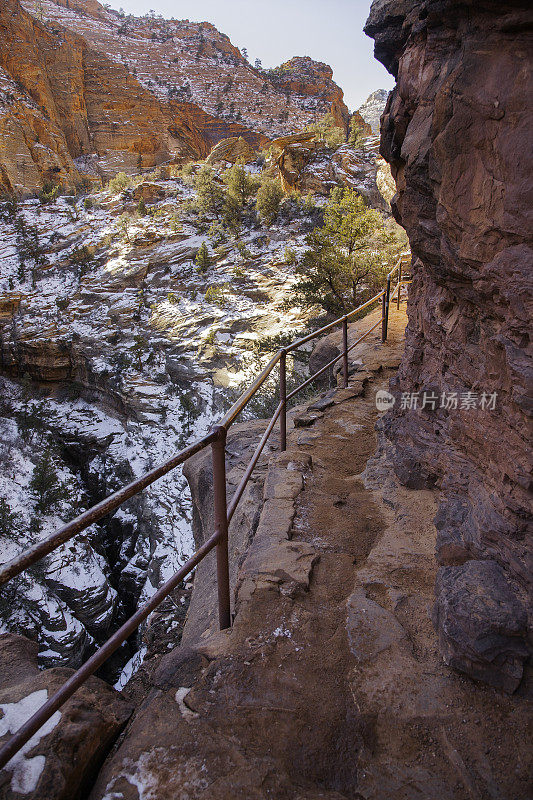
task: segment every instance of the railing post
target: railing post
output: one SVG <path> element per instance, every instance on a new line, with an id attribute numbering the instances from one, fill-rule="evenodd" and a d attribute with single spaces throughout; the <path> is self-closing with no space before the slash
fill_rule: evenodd
<path id="1" fill-rule="evenodd" d="M 282 409 L 280 415 L 280 446 L 282 452 L 286 451 L 287 440 L 286 431 L 286 410 L 287 412 L 286 403 L 286 351 L 282 349 L 280 359 L 280 402 L 282 405 Z"/>
<path id="2" fill-rule="evenodd" d="M 383 296 L 382 309 L 382 342 L 385 342 L 387 339 L 388 321 L 388 317 L 390 297 L 390 285 L 391 279 L 389 274 L 387 278 L 386 290 Z"/>
<path id="3" fill-rule="evenodd" d="M 382 342 L 385 342 L 386 338 L 386 293 L 384 293 L 382 297 Z"/>
<path id="4" fill-rule="evenodd" d="M 400 308 L 400 296 L 401 290 L 402 268 L 402 262 L 400 259 L 399 270 L 398 282 L 397 303 L 397 310 L 401 309 Z"/>
<path id="5" fill-rule="evenodd" d="M 217 566 L 217 575 L 219 618 L 220 630 L 231 627 L 229 573 L 228 540 L 225 455 L 226 439 L 227 433 L 224 427 L 218 427 L 218 437 L 212 446 L 214 510 L 214 518 L 215 530 L 219 530 L 220 538 L 216 546 Z"/>
<path id="6" fill-rule="evenodd" d="M 344 389 L 348 388 L 348 320 L 347 316 L 344 316 L 343 321 L 343 375 Z"/>

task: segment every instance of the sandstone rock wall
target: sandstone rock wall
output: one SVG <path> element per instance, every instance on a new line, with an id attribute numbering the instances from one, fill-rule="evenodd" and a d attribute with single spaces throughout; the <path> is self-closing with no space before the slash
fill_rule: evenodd
<path id="1" fill-rule="evenodd" d="M 446 660 L 469 674 L 510 690 L 518 686 L 526 653 L 526 599 L 530 593 L 531 482 L 531 284 L 531 131 L 530 8 L 527 2 L 375 1 L 365 31 L 376 40 L 375 53 L 398 82 L 388 101 L 382 123 L 381 152 L 391 165 L 398 189 L 392 204 L 396 218 L 407 229 L 413 254 L 414 279 L 409 292 L 409 319 L 405 356 L 394 389 L 399 392 L 436 392 L 437 409 L 402 409 L 399 402 L 385 421 L 386 431 L 396 447 L 396 471 L 403 482 L 412 487 L 439 486 L 443 493 L 436 523 L 438 529 L 437 556 L 442 568 L 437 584 L 435 618 Z M 458 395 L 458 409 L 440 407 L 442 393 Z M 495 407 L 481 408 L 483 394 L 496 396 Z M 478 408 L 468 408 L 468 392 L 475 394 Z"/>
<path id="2" fill-rule="evenodd" d="M 111 175 L 122 169 L 135 169 L 141 153 L 146 167 L 169 158 L 172 149 L 190 153 L 189 137 L 182 136 L 173 143 L 157 100 L 132 77 L 124 67 L 88 47 L 84 39 L 57 25 L 45 26 L 21 8 L 16 0 L 4 0 L 0 6 L 0 36 L 7 45 L 0 49 L 0 65 L 3 69 L 6 83 L 9 79 L 14 83 L 14 91 L 4 90 L 0 110 L 0 124 L 4 128 L 2 137 L 0 189 L 26 194 L 49 182 L 61 181 L 66 188 L 80 182 L 82 177 L 72 159 L 95 153 L 100 159 L 99 169 L 102 175 Z"/>

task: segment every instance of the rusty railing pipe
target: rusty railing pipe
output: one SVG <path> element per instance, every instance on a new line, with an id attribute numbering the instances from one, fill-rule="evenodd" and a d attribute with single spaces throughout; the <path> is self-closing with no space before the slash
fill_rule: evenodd
<path id="1" fill-rule="evenodd" d="M 342 321 L 343 341 L 343 377 L 344 389 L 348 388 L 348 320 L 347 316 L 344 316 Z"/>
<path id="2" fill-rule="evenodd" d="M 286 351 L 282 348 L 280 356 L 279 394 L 281 410 L 280 415 L 280 448 L 282 452 L 286 451 L 287 439 L 287 420 L 286 416 L 287 408 L 286 373 Z"/>
<path id="3" fill-rule="evenodd" d="M 381 317 L 375 324 L 360 337 L 354 342 L 349 346 L 348 351 L 349 352 L 367 337 L 371 333 L 383 322 Z"/>
<path id="4" fill-rule="evenodd" d="M 255 450 L 251 460 L 231 500 L 228 505 L 227 520 L 228 518 L 228 526 L 231 520 L 253 471 L 268 439 L 274 427 L 276 422 L 282 411 L 282 404 L 280 403 L 277 408 Z"/>
<path id="5" fill-rule="evenodd" d="M 0 587 L 17 575 L 52 551 L 72 538 L 80 532 L 118 508 L 125 501 L 138 493 L 196 453 L 208 446 L 214 440 L 215 434 L 211 433 L 194 444 L 184 449 L 164 464 L 160 465 L 103 500 L 71 521 L 47 538 L 38 542 L 10 561 L 5 563 L 0 569 Z"/>
<path id="6" fill-rule="evenodd" d="M 384 293 L 385 290 L 381 290 L 380 292 L 361 305 L 354 309 L 346 315 L 349 320 L 353 315 L 358 313 L 372 305 L 380 299 Z"/>
<path id="7" fill-rule="evenodd" d="M 225 455 L 227 432 L 223 426 L 217 426 L 217 437 L 212 445 L 213 485 L 214 519 L 215 529 L 219 535 L 216 551 L 217 569 L 217 581 L 219 616 L 219 624 L 221 630 L 231 627 L 229 572 L 228 541 L 228 526 L 227 511 Z"/>
<path id="8" fill-rule="evenodd" d="M 390 286 L 391 278 L 390 273 L 387 277 L 387 288 L 383 294 L 382 303 L 382 340 L 383 344 L 387 339 L 388 325 L 388 313 L 390 298 Z"/>
<path id="9" fill-rule="evenodd" d="M 399 268 L 397 292 L 397 310 L 401 309 L 400 308 L 400 295 L 401 291 L 402 273 L 402 262 L 400 262 Z"/>
<path id="10" fill-rule="evenodd" d="M 0 769 L 4 767 L 9 761 L 43 725 L 74 693 L 121 645 L 149 615 L 217 544 L 219 536 L 218 531 L 208 539 L 190 559 L 181 567 L 179 571 L 162 586 L 154 594 L 123 626 L 66 681 L 63 685 L 6 743 L 0 750 Z"/>
<path id="11" fill-rule="evenodd" d="M 281 349 L 273 357 L 260 374 L 250 386 L 238 399 L 218 423 L 219 427 L 223 427 L 227 430 L 257 391 L 265 381 L 270 374 L 272 370 L 281 358 Z"/>

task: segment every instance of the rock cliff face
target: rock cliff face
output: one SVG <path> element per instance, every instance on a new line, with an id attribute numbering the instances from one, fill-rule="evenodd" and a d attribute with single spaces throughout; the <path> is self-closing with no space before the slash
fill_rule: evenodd
<path id="1" fill-rule="evenodd" d="M 372 132 L 379 134 L 380 130 L 380 119 L 386 104 L 389 92 L 383 89 L 378 89 L 370 94 L 366 100 L 357 112 L 367 125 L 371 128 Z"/>
<path id="2" fill-rule="evenodd" d="M 391 2 L 375 0 L 365 30 L 376 40 L 375 54 L 396 78 L 398 84 L 388 100 L 382 125 L 381 152 L 389 162 L 398 187 L 392 210 L 408 233 L 413 254 L 414 279 L 409 292 L 409 320 L 405 356 L 394 391 L 420 394 L 417 410 L 399 402 L 385 420 L 385 429 L 396 446 L 396 471 L 409 487 L 439 486 L 443 495 L 437 517 L 437 557 L 441 565 L 434 616 L 445 660 L 470 675 L 511 691 L 519 685 L 527 652 L 526 598 L 531 596 L 527 564 L 528 536 L 531 532 L 531 471 L 528 426 L 532 412 L 530 342 L 532 258 L 526 231 L 531 230 L 531 189 L 526 161 L 529 151 L 531 109 L 525 108 L 532 93 L 528 63 L 528 2 Z M 435 392 L 437 408 L 422 407 L 424 392 Z"/>
<path id="3" fill-rule="evenodd" d="M 208 23 L 129 17 L 105 9 L 96 2 L 61 3 L 48 0 L 37 5 L 30 1 L 23 7 L 15 0 L 0 0 L 0 40 L 8 45 L 0 47 L 0 190 L 28 194 L 53 181 L 69 188 L 86 180 L 111 177 L 119 171 L 134 172 L 169 160 L 178 162 L 207 156 L 214 144 L 226 138 L 242 136 L 251 146 L 260 147 L 271 138 L 301 129 L 331 111 L 339 125 L 346 125 L 349 116 L 341 90 L 332 80 L 332 68 L 308 58 L 295 58 L 271 72 L 252 67 L 228 38 Z"/>

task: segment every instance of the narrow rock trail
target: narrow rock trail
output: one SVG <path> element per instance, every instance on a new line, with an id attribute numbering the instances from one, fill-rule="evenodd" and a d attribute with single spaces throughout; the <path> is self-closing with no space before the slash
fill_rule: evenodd
<path id="1" fill-rule="evenodd" d="M 390 473 L 383 442 L 377 449 L 375 390 L 386 387 L 400 360 L 405 316 L 394 312 L 387 346 L 373 336 L 356 351 L 350 388 L 327 393 L 317 404 L 294 409 L 287 453 L 272 455 L 263 491 L 263 510 L 253 538 L 239 563 L 232 631 L 219 633 L 210 628 L 198 641 L 173 649 L 152 672 L 151 689 L 101 773 L 90 800 L 199 800 L 203 798 L 258 800 L 359 800 L 363 798 L 437 798 L 441 800 L 524 797 L 527 777 L 527 751 L 524 746 L 527 712 L 522 698 L 505 698 L 458 676 L 442 664 L 428 614 L 435 572 L 432 493 L 399 489 Z M 511 756 L 497 737 L 505 728 L 507 742 L 514 742 L 514 770 L 504 769 Z"/>

